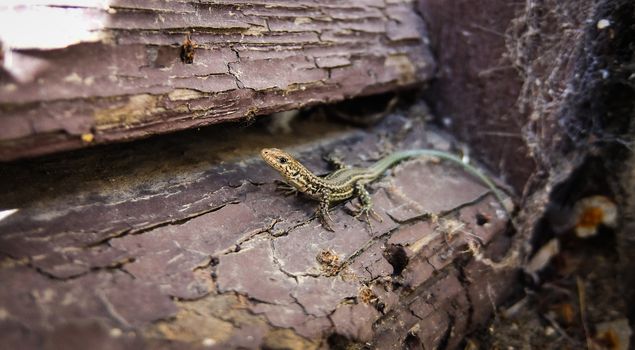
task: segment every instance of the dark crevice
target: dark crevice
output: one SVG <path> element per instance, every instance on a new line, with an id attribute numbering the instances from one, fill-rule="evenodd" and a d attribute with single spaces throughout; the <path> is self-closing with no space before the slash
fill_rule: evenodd
<path id="1" fill-rule="evenodd" d="M 415 313 L 412 309 L 408 309 L 411 315 L 419 320 L 423 320 L 425 319 L 421 317 Z"/>
<path id="2" fill-rule="evenodd" d="M 409 263 L 409 259 L 406 252 L 404 248 L 400 245 L 391 244 L 384 250 L 383 255 L 384 257 L 393 268 L 393 276 L 399 276 Z"/>
<path id="3" fill-rule="evenodd" d="M 129 229 L 122 230 L 111 235 L 105 238 L 95 242 L 89 244 L 84 247 L 86 249 L 94 248 L 102 245 L 106 245 L 110 246 L 110 241 L 114 239 L 123 237 L 131 233 L 133 229 L 129 227 Z M 66 234 L 66 232 L 65 232 L 61 234 Z"/>
<path id="4" fill-rule="evenodd" d="M 294 303 L 298 305 L 301 309 L 305 315 L 307 315 L 317 317 L 319 317 L 309 312 L 308 311 L 302 303 L 291 293 L 289 295 L 294 301 Z"/>
<path id="5" fill-rule="evenodd" d="M 385 315 L 386 304 L 383 301 L 379 300 L 375 303 L 375 309 L 383 315 Z"/>
<path id="6" fill-rule="evenodd" d="M 403 342 L 403 346 L 404 350 L 423 350 L 423 345 L 419 337 L 415 334 L 411 332 L 409 332 L 406 336 Z"/>
<path id="7" fill-rule="evenodd" d="M 375 243 L 384 240 L 392 235 L 398 228 L 393 229 L 380 234 L 373 237 L 360 248 L 350 255 L 347 259 L 342 262 L 340 270 L 342 270 L 349 265 L 354 262 L 357 257 L 358 257 L 371 247 Z"/>
<path id="8" fill-rule="evenodd" d="M 482 226 L 486 224 L 490 221 L 488 217 L 481 213 L 477 213 L 475 216 L 475 219 L 478 226 Z"/>
<path id="9" fill-rule="evenodd" d="M 386 214 L 389 217 L 395 222 L 401 225 L 409 224 L 421 221 L 425 221 L 430 219 L 432 215 L 430 214 L 432 213 L 425 213 L 411 217 L 405 220 L 402 220 L 393 216 L 390 212 L 386 212 Z"/>
<path id="10" fill-rule="evenodd" d="M 448 348 L 450 337 L 451 339 L 452 332 L 454 328 L 455 321 L 455 317 L 449 314 L 447 314 L 448 320 L 448 325 L 438 344 L 437 349 L 441 350 L 445 350 Z"/>
<path id="11" fill-rule="evenodd" d="M 247 180 L 242 180 L 236 183 L 232 183 L 230 181 L 227 185 L 227 187 L 234 189 L 236 189 L 241 187 L 246 183 L 250 183 L 251 185 L 251 182 Z"/>
<path id="12" fill-rule="evenodd" d="M 468 262 L 460 258 L 453 261 L 454 267 L 458 273 L 457 278 L 463 288 L 463 292 L 467 300 L 468 308 L 467 312 L 466 327 L 469 330 L 472 326 L 473 319 L 475 310 L 473 302 L 471 298 L 470 287 L 471 283 L 468 277 L 466 276 L 464 267 Z M 494 312 L 497 310 L 493 310 Z"/>
<path id="13" fill-rule="evenodd" d="M 355 346 L 355 342 L 352 341 L 345 336 L 337 333 L 333 333 L 327 337 L 327 342 L 329 349 L 336 350 L 347 350 L 352 348 Z"/>
<path id="14" fill-rule="evenodd" d="M 468 207 L 477 205 L 479 202 L 483 201 L 486 197 L 490 195 L 491 191 L 486 191 L 473 200 L 462 203 L 453 208 L 434 214 L 439 218 L 447 216 L 453 213 L 457 212 L 461 209 Z M 405 220 L 401 220 L 392 216 L 389 212 L 385 213 L 395 222 L 401 225 L 414 223 L 416 222 L 429 220 L 433 214 L 431 213 L 425 213 L 409 218 Z"/>
<path id="15" fill-rule="evenodd" d="M 373 282 L 378 278 L 381 276 L 373 276 L 372 272 L 369 270 L 369 266 L 364 266 L 364 270 L 368 273 L 370 278 L 367 282 L 369 284 Z M 377 260 L 376 259 L 373 263 L 373 265 L 379 261 Z"/>
<path id="16" fill-rule="evenodd" d="M 238 241 L 233 249 L 229 248 L 228 252 L 238 252 L 241 250 L 241 246 L 246 243 L 263 234 L 268 233 L 272 230 L 275 225 L 281 220 L 279 219 L 273 219 L 271 223 L 266 227 L 254 230 L 254 231 Z"/>
<path id="17" fill-rule="evenodd" d="M 275 226 L 275 223 L 274 225 L 269 232 L 270 235 L 274 238 L 283 237 L 287 236 L 293 231 L 296 229 L 309 223 L 312 220 L 307 220 L 309 221 L 302 222 L 293 226 L 289 228 L 284 229 L 274 230 Z"/>
<path id="18" fill-rule="evenodd" d="M 81 273 L 74 275 L 66 277 L 60 277 L 56 275 L 46 271 L 40 267 L 36 266 L 31 262 L 30 262 L 25 265 L 32 269 L 38 273 L 52 280 L 61 281 L 68 281 L 80 278 L 91 273 L 103 271 L 113 271 L 117 270 L 128 275 L 133 279 L 137 278 L 129 272 L 125 270 L 125 265 L 134 262 L 136 258 L 130 258 L 123 261 L 120 261 L 110 265 L 106 266 L 91 267 L 85 271 Z"/>
<path id="19" fill-rule="evenodd" d="M 90 244 L 85 247 L 90 248 L 98 246 L 104 244 L 110 244 L 109 242 L 113 239 L 120 238 L 130 234 L 137 235 L 145 233 L 162 227 L 174 225 L 180 225 L 184 224 L 193 219 L 209 213 L 217 211 L 223 208 L 227 205 L 234 204 L 238 204 L 238 201 L 230 201 L 225 203 L 201 212 L 195 213 L 183 218 L 172 220 L 165 221 L 150 225 L 140 228 L 131 228 L 120 233 L 114 236 L 110 236 L 103 239 Z"/>
<path id="20" fill-rule="evenodd" d="M 433 270 L 433 272 L 435 275 L 439 273 L 439 272 L 435 266 L 430 262 L 428 257 L 425 257 L 425 261 L 427 265 L 428 264 Z"/>

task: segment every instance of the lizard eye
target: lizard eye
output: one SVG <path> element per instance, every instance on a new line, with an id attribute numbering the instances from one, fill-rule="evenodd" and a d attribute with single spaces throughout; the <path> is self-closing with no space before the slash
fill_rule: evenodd
<path id="1" fill-rule="evenodd" d="M 284 164 L 288 162 L 288 159 L 284 157 L 279 157 L 278 160 L 279 163 Z"/>

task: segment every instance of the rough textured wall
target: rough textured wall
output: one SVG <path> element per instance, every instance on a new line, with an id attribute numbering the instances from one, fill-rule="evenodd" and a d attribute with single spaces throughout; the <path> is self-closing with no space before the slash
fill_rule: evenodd
<path id="1" fill-rule="evenodd" d="M 459 138 L 470 145 L 475 157 L 482 159 L 518 191 L 522 191 L 528 178 L 535 168 L 534 160 L 528 156 L 528 150 L 522 131 L 528 112 L 517 108 L 517 102 L 524 80 L 507 51 L 508 31 L 515 16 L 522 7 L 521 3 L 490 0 L 476 2 L 468 0 L 420 0 L 419 9 L 429 29 L 432 50 L 439 63 L 436 78 L 427 92 L 427 99 L 440 123 L 444 125 Z"/>
<path id="2" fill-rule="evenodd" d="M 615 231 L 617 239 L 611 249 L 620 255 L 622 276 L 619 287 L 634 300 L 628 284 L 632 285 L 633 237 L 629 229 L 632 225 L 633 192 L 632 185 L 633 121 L 635 117 L 635 46 L 635 4 L 630 0 L 607 1 L 535 1 L 513 2 L 485 1 L 477 3 L 460 0 L 447 1 L 420 0 L 420 9 L 430 28 L 431 46 L 440 63 L 437 78 L 432 85 L 429 100 L 439 117 L 439 123 L 447 126 L 465 141 L 523 194 L 520 218 L 522 232 L 537 247 L 560 234 L 575 219 L 573 209 L 580 200 L 589 196 L 602 195 L 619 206 L 620 222 Z"/>

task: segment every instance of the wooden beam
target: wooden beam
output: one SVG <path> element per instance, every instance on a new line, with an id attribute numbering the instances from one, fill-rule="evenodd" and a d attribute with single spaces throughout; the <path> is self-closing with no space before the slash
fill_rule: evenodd
<path id="1" fill-rule="evenodd" d="M 121 0 L 104 7 L 98 3 L 78 6 L 71 1 L 52 2 L 49 6 L 0 6 L 0 18 L 10 20 L 0 37 L 4 53 L 0 75 L 0 161 L 105 143 L 126 140 L 281 111 L 415 86 L 429 79 L 434 71 L 423 22 L 410 2 L 388 3 L 377 1 L 177 1 Z M 52 24 L 60 26 L 64 32 L 52 29 Z"/>

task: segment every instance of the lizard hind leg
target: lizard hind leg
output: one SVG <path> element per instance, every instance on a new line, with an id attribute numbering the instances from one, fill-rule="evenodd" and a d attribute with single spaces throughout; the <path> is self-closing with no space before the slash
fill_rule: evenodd
<path id="1" fill-rule="evenodd" d="M 330 166 L 336 170 L 338 170 L 348 168 L 348 165 L 339 157 L 334 153 L 330 153 L 324 156 L 323 155 L 323 160 L 325 160 L 329 165 Z"/>
<path id="2" fill-rule="evenodd" d="M 365 220 L 368 224 L 372 226 L 370 222 L 370 216 L 371 216 L 378 221 L 381 222 L 383 221 L 381 217 L 372 209 L 372 200 L 370 195 L 366 189 L 363 183 L 358 182 L 355 186 L 356 193 L 360 201 L 361 205 L 357 211 L 354 215 L 355 218 L 358 218 L 364 214 Z"/>

